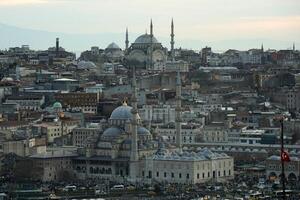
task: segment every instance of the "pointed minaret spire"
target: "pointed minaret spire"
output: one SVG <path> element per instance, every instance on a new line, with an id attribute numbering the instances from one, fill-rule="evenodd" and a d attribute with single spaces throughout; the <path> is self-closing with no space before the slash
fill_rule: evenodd
<path id="1" fill-rule="evenodd" d="M 153 36 L 153 27 L 152 20 L 151 18 L 150 25 L 150 35 Z"/>
<path id="2" fill-rule="evenodd" d="M 129 45 L 128 34 L 128 28 L 126 28 L 126 33 L 125 46 L 125 50 L 128 50 Z"/>
<path id="3" fill-rule="evenodd" d="M 264 52 L 264 47 L 262 42 L 261 49 L 261 51 Z"/>
<path id="4" fill-rule="evenodd" d="M 295 43 L 293 43 L 293 51 L 295 51 Z"/>
<path id="5" fill-rule="evenodd" d="M 182 142 L 181 125 L 181 90 L 181 84 L 180 69 L 177 70 L 176 85 L 176 105 L 175 112 L 176 118 L 175 118 L 176 136 L 176 145 L 180 153 L 182 150 Z"/>
<path id="6" fill-rule="evenodd" d="M 137 127 L 139 123 L 138 118 L 137 98 L 137 92 L 136 79 L 135 70 L 135 66 L 133 66 L 132 71 L 133 71 L 132 84 L 132 100 L 131 98 L 132 106 L 132 111 L 131 109 L 132 117 L 132 134 L 131 136 L 132 140 L 131 147 L 131 151 L 130 160 L 133 161 L 138 161 L 138 157 L 137 134 Z"/>
<path id="7" fill-rule="evenodd" d="M 171 43 L 170 41 L 171 47 L 171 56 L 173 62 L 175 60 L 174 45 L 175 41 L 174 43 L 174 26 L 173 19 L 172 17 L 171 26 L 171 36 L 170 34 L 171 38 Z"/>

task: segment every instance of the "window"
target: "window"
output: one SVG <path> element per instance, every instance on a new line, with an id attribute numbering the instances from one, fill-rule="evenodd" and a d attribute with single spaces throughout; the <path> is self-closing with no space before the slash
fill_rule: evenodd
<path id="1" fill-rule="evenodd" d="M 146 176 L 145 175 L 145 172 L 143 170 L 142 172 L 142 177 Z"/>
<path id="2" fill-rule="evenodd" d="M 229 177 L 231 174 L 231 170 L 229 170 Z"/>
<path id="3" fill-rule="evenodd" d="M 186 176 L 187 179 L 189 179 L 189 173 L 187 173 Z"/>
<path id="4" fill-rule="evenodd" d="M 205 173 L 202 173 L 202 178 L 205 178 Z"/>
<path id="5" fill-rule="evenodd" d="M 218 171 L 218 175 L 220 178 L 221 174 L 220 171 Z"/>
<path id="6" fill-rule="evenodd" d="M 172 171 L 171 176 L 173 179 L 174 177 L 174 173 Z"/>
<path id="7" fill-rule="evenodd" d="M 159 172 L 158 173 L 157 171 L 156 176 L 159 177 Z"/>
<path id="8" fill-rule="evenodd" d="M 223 175 L 226 176 L 226 171 L 224 169 Z"/>
<path id="9" fill-rule="evenodd" d="M 208 177 L 210 177 L 210 172 L 208 172 Z"/>
<path id="10" fill-rule="evenodd" d="M 197 175 L 197 179 L 199 179 L 200 175 L 199 177 L 199 172 Z"/>
<path id="11" fill-rule="evenodd" d="M 182 176 L 180 172 L 179 174 L 179 178 L 183 177 Z"/>
<path id="12" fill-rule="evenodd" d="M 167 173 L 165 171 L 164 173 L 164 177 L 166 178 L 167 177 Z"/>

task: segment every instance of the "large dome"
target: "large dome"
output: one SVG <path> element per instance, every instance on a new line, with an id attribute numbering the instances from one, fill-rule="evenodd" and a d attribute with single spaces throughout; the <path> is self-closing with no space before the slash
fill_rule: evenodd
<path id="1" fill-rule="evenodd" d="M 125 102 L 123 105 L 116 108 L 112 113 L 110 117 L 110 119 L 118 119 L 125 120 L 129 119 L 130 120 L 132 119 L 132 115 L 131 111 L 132 107 L 127 105 Z"/>
<path id="2" fill-rule="evenodd" d="M 133 43 L 140 44 L 147 44 L 151 43 L 151 35 L 149 34 L 144 34 L 140 36 L 135 40 L 135 42 Z M 155 37 L 153 35 L 152 42 L 153 43 L 159 43 Z"/>

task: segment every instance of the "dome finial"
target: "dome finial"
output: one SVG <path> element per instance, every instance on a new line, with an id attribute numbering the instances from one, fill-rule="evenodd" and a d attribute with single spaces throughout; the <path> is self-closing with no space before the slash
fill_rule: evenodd
<path id="1" fill-rule="evenodd" d="M 127 98 L 125 97 L 122 104 L 123 106 L 127 106 Z"/>

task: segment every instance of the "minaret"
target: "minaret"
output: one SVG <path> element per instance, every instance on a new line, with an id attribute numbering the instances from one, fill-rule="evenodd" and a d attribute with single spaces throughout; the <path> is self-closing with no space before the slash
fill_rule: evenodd
<path id="1" fill-rule="evenodd" d="M 132 117 L 132 138 L 131 151 L 130 160 L 133 161 L 138 161 L 138 154 L 137 139 L 137 135 L 138 117 L 137 98 L 137 92 L 136 81 L 135 68 L 133 65 L 133 69 L 132 88 L 132 96 L 131 100 L 132 104 L 132 111 L 131 109 Z"/>
<path id="2" fill-rule="evenodd" d="M 295 51 L 295 43 L 293 43 L 293 51 Z"/>
<path id="3" fill-rule="evenodd" d="M 261 51 L 264 52 L 264 47 L 262 42 L 261 49 Z"/>
<path id="4" fill-rule="evenodd" d="M 56 55 L 58 58 L 59 48 L 59 38 L 56 38 Z"/>
<path id="5" fill-rule="evenodd" d="M 128 28 L 126 28 L 126 33 L 125 46 L 125 50 L 127 51 L 129 46 L 128 33 Z"/>
<path id="6" fill-rule="evenodd" d="M 175 41 L 174 43 L 174 28 L 173 19 L 172 17 L 171 26 L 171 36 L 170 34 L 171 38 L 171 43 L 170 41 L 171 47 L 171 55 L 172 61 L 175 61 L 175 57 L 174 46 Z"/>
<path id="7" fill-rule="evenodd" d="M 150 69 L 153 69 L 153 27 L 152 20 L 151 18 L 150 25 L 150 36 L 151 40 L 150 49 Z"/>
<path id="8" fill-rule="evenodd" d="M 179 151 L 181 152 L 182 150 L 182 143 L 181 126 L 181 82 L 180 71 L 179 68 L 177 72 L 176 89 L 176 103 L 175 114 L 175 118 L 176 136 L 176 145 Z"/>
<path id="9" fill-rule="evenodd" d="M 132 113 L 131 130 L 131 145 L 130 160 L 129 171 L 130 179 L 132 182 L 136 182 L 138 177 L 139 177 L 139 171 L 138 162 L 139 158 L 138 153 L 138 148 L 137 139 L 138 141 L 137 132 L 137 128 L 139 123 L 138 118 L 137 99 L 137 92 L 136 81 L 135 70 L 135 66 L 133 66 L 132 88 L 132 96 L 131 100 L 132 104 L 132 108 L 131 113 Z"/>
<path id="10" fill-rule="evenodd" d="M 150 25 L 150 36 L 153 37 L 153 27 L 152 20 L 151 18 Z"/>

